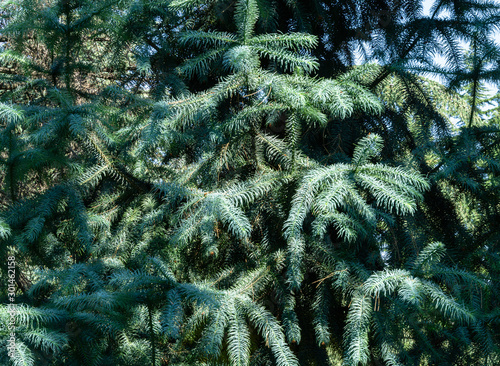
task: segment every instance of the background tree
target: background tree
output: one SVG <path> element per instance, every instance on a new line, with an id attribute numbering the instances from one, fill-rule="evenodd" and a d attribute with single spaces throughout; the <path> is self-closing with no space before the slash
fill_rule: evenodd
<path id="1" fill-rule="evenodd" d="M 480 92 L 484 81 L 498 83 L 498 48 L 490 38 L 499 18 L 497 5 L 476 1 L 437 1 L 425 17 L 420 1 L 314 2 L 221 1 L 54 1 L 2 2 L 1 102 L 0 117 L 2 204 L 0 227 L 1 253 L 17 256 L 17 354 L 9 361 L 4 347 L 2 362 L 27 365 L 141 365 L 145 364 L 328 365 L 434 365 L 497 364 L 499 351 L 498 182 L 498 112 L 480 109 L 490 101 Z M 8 312 L 2 304 L 0 340 L 6 344 Z M 438 52 L 448 61 L 443 67 L 435 63 Z M 424 78 L 430 74 L 442 77 L 443 84 Z M 462 50 L 459 41 L 469 42 L 470 51 Z"/>

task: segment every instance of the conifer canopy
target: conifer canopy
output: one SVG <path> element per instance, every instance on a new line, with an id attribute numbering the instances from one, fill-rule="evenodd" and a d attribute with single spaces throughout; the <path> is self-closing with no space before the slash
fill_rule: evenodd
<path id="1" fill-rule="evenodd" d="M 496 1 L 435 0 L 427 10 L 428 1 L 410 0 L 323 1 L 319 0 L 1 0 L 0 7 L 0 243 L 2 283 L 0 293 L 0 365 L 144 366 L 219 365 L 258 366 L 340 365 L 353 366 L 500 365 L 500 96 L 489 91 L 500 85 L 500 49 L 494 38 L 500 23 L 500 5 Z"/>

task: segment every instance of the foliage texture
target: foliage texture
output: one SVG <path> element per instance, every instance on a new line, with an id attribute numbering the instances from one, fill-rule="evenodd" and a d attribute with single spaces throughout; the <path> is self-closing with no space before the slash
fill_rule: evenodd
<path id="1" fill-rule="evenodd" d="M 484 85 L 498 85 L 500 51 L 491 34 L 498 29 L 500 9 L 493 1 L 437 0 L 426 15 L 420 0 L 319 1 L 283 0 L 101 0 L 3 0 L 0 6 L 0 253 L 16 257 L 16 346 L 14 357 L 7 356 L 9 314 L 6 280 L 0 292 L 0 363 L 16 365 L 263 365 L 500 365 L 500 117 L 497 96 L 489 96 Z M 7 278 L 7 267 L 1 266 L 2 278 Z"/>

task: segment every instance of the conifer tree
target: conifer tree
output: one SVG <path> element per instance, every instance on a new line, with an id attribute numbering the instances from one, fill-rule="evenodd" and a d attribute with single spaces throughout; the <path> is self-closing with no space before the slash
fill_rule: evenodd
<path id="1" fill-rule="evenodd" d="M 17 365 L 442 365 L 499 364 L 499 143 L 498 110 L 483 114 L 482 82 L 498 82 L 498 47 L 492 42 L 490 33 L 498 19 L 498 5 L 476 1 L 437 1 L 428 17 L 422 14 L 421 1 L 301 2 L 165 0 L 145 1 L 26 0 L 2 3 L 0 112 L 1 254 L 16 257 L 16 354 L 11 358 L 2 346 L 0 361 Z M 0 311 L 0 344 L 8 342 L 7 288 L 2 288 Z M 441 49 L 448 65 L 436 66 L 433 57 Z M 470 52 L 459 49 L 459 39 L 470 40 Z M 358 45 L 365 60 L 361 66 L 354 63 Z M 425 77 L 441 75 L 443 84 Z"/>

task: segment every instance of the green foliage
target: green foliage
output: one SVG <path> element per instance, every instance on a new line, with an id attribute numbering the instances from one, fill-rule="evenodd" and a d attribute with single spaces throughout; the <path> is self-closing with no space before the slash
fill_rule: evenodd
<path id="1" fill-rule="evenodd" d="M 8 365 L 337 365 L 495 365 L 499 363 L 499 178 L 500 166 L 498 98 L 484 95 L 484 81 L 498 84 L 498 48 L 490 37 L 498 22 L 498 6 L 486 1 L 437 1 L 428 16 L 423 16 L 420 1 L 311 2 L 307 1 L 218 0 L 142 1 L 25 0 L 1 2 L 0 95 L 0 253 L 16 257 L 16 353 L 10 360 L 6 350 L 10 317 L 6 304 L 0 306 L 0 363 Z M 461 50 L 459 41 L 470 42 L 470 51 Z M 447 60 L 444 66 L 435 63 L 437 53 Z M 442 84 L 423 76 L 440 76 Z M 0 296 L 8 304 L 5 284 Z M 8 278 L 5 265 L 0 272 Z"/>

